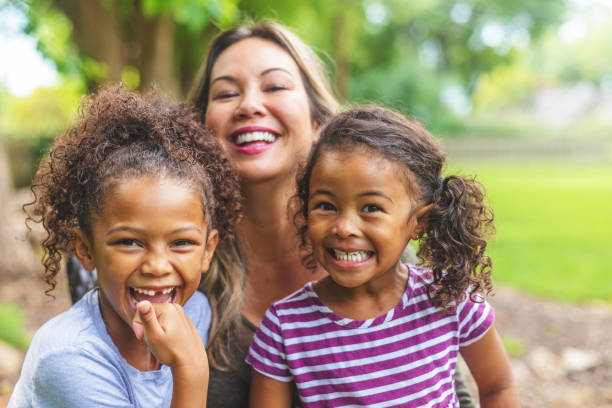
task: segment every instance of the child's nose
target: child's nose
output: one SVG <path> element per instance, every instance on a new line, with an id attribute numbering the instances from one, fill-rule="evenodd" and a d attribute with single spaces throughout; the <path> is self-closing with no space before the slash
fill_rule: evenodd
<path id="1" fill-rule="evenodd" d="M 358 231 L 355 222 L 353 218 L 350 214 L 341 214 L 337 219 L 334 224 L 332 232 L 340 238 L 346 238 L 357 235 Z"/>
<path id="2" fill-rule="evenodd" d="M 172 272 L 173 269 L 170 263 L 168 258 L 165 254 L 161 253 L 151 253 L 145 260 L 142 265 L 141 270 L 143 274 L 158 275 L 163 275 Z"/>

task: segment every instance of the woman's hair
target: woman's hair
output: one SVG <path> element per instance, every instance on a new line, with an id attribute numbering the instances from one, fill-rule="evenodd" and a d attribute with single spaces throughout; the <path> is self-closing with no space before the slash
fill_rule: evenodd
<path id="1" fill-rule="evenodd" d="M 92 216 L 101 213 L 107 196 L 117 184 L 129 178 L 147 176 L 176 180 L 201 196 L 204 214 L 210 227 L 219 230 L 219 248 L 232 248 L 235 243 L 234 226 L 240 215 L 241 208 L 239 179 L 214 138 L 204 129 L 195 110 L 182 103 L 169 103 L 154 92 L 145 96 L 128 91 L 121 86 L 111 85 L 100 89 L 96 94 L 84 98 L 77 122 L 56 139 L 50 153 L 42 159 L 32 186 L 34 201 L 25 205 L 28 215 L 26 222 L 42 222 L 47 234 L 43 242 L 44 279 L 49 285 L 48 293 L 55 288 L 55 277 L 59 271 L 62 251 L 69 251 L 75 238 L 73 228 L 80 227 L 90 239 Z"/>
<path id="2" fill-rule="evenodd" d="M 201 112 L 201 121 L 205 122 L 209 96 L 212 70 L 217 59 L 228 47 L 242 40 L 250 38 L 261 38 L 272 42 L 282 47 L 294 60 L 300 71 L 309 102 L 311 118 L 321 126 L 339 111 L 340 107 L 330 85 L 329 77 L 322 62 L 314 52 L 290 30 L 276 22 L 268 22 L 254 23 L 248 22 L 223 32 L 213 40 L 190 93 L 189 99 Z M 212 307 L 215 312 L 208 342 L 209 360 L 212 367 L 222 370 L 227 370 L 240 364 L 233 355 L 232 349 L 239 341 L 238 333 L 242 324 L 240 313 L 243 285 L 246 278 L 246 267 L 239 246 L 235 241 L 233 244 L 217 249 L 209 272 L 205 276 L 199 288 L 210 298 Z"/>
<path id="3" fill-rule="evenodd" d="M 230 46 L 242 40 L 250 38 L 258 38 L 270 41 L 280 46 L 292 57 L 299 69 L 309 101 L 310 109 L 312 118 L 317 124 L 321 125 L 339 111 L 339 105 L 331 88 L 329 77 L 322 62 L 312 49 L 308 46 L 291 31 L 279 23 L 271 21 L 256 23 L 245 23 L 223 32 L 212 41 L 206 57 L 195 81 L 195 85 L 190 92 L 189 100 L 202 110 L 202 120 L 204 121 L 208 104 L 212 69 L 218 57 Z"/>
<path id="4" fill-rule="evenodd" d="M 485 253 L 486 239 L 493 231 L 493 215 L 491 210 L 484 202 L 482 187 L 476 180 L 456 175 L 441 176 L 446 159 L 436 139 L 419 124 L 396 112 L 376 106 L 368 106 L 344 112 L 332 119 L 321 131 L 318 143 L 311 151 L 307 163 L 297 179 L 299 209 L 295 219 L 300 233 L 301 247 L 306 253 L 303 259 L 305 265 L 311 269 L 316 265 L 307 234 L 308 205 L 311 172 L 321 156 L 327 152 L 356 152 L 385 158 L 396 164 L 406 182 L 406 190 L 411 196 L 414 209 L 433 204 L 425 216 L 425 226 L 418 253 L 424 265 L 432 270 L 433 279 L 428 285 L 428 295 L 440 307 L 445 309 L 454 301 L 460 301 L 468 290 L 473 300 L 478 300 L 477 292 L 491 291 L 491 260 Z"/>

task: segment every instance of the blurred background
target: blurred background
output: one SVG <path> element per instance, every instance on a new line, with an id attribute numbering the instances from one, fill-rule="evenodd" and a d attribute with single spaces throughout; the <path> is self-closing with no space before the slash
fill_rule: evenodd
<path id="1" fill-rule="evenodd" d="M 153 83 L 178 100 L 185 98 L 212 38 L 223 29 L 245 18 L 273 18 L 290 27 L 325 60 L 339 96 L 352 104 L 375 102 L 401 110 L 422 122 L 442 141 L 449 156 L 448 171 L 474 175 L 484 183 L 496 215 L 497 235 L 491 244 L 496 294 L 491 300 L 497 310 L 498 325 L 521 387 L 523 406 L 612 407 L 612 361 L 610 357 L 612 325 L 612 43 L 612 0 L 189 0 L 0 0 L 0 305 L 0 393 L 8 391 L 16 379 L 23 354 L 33 331 L 51 316 L 70 306 L 64 281 L 55 289 L 55 301 L 46 297 L 38 279 L 40 250 L 35 246 L 41 231 L 26 234 L 21 207 L 29 198 L 29 187 L 39 159 L 51 142 L 76 115 L 80 97 L 106 81 L 122 81 L 130 88 L 145 89 Z"/>

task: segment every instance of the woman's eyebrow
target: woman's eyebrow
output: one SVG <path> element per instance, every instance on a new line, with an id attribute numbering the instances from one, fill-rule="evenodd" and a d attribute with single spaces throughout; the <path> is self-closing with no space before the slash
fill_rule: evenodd
<path id="1" fill-rule="evenodd" d="M 211 81 L 210 86 L 211 86 L 216 82 L 220 80 L 226 80 L 232 82 L 236 82 L 236 78 L 232 76 L 228 75 L 223 75 L 215 78 Z"/>
<path id="2" fill-rule="evenodd" d="M 291 72 L 286 69 L 279 67 L 273 67 L 271 68 L 265 69 L 265 70 L 261 72 L 260 76 L 263 76 L 271 72 L 277 71 L 281 71 L 286 73 L 291 76 L 293 76 Z"/>

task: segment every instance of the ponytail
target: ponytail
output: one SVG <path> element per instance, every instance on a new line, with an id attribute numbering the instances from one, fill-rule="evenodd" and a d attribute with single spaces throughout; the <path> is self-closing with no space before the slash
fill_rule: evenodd
<path id="1" fill-rule="evenodd" d="M 434 205 L 428 216 L 424 234 L 418 254 L 424 265 L 432 271 L 433 279 L 428 288 L 428 295 L 437 305 L 447 310 L 450 303 L 463 300 L 466 292 L 472 301 L 481 301 L 478 293 L 488 293 L 492 290 L 491 276 L 491 259 L 484 253 L 487 245 L 486 239 L 494 232 L 492 209 L 484 202 L 483 186 L 474 179 L 455 175 L 439 178 L 431 196 Z"/>

